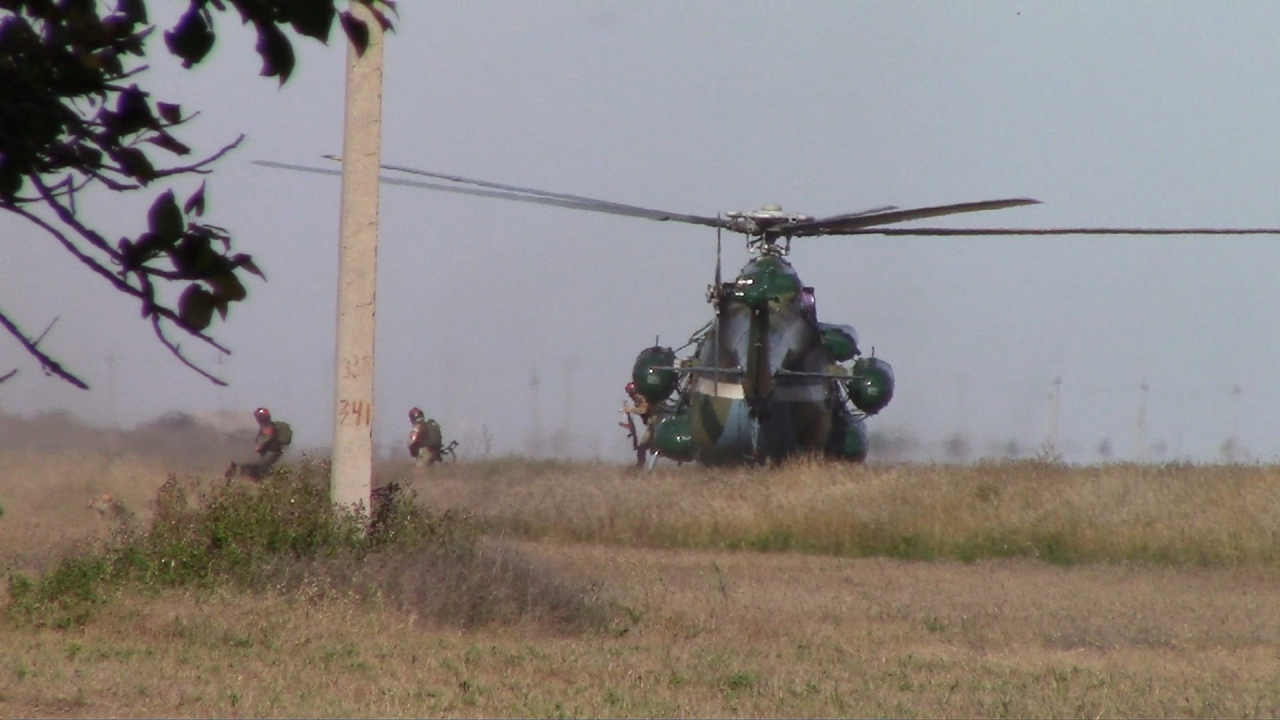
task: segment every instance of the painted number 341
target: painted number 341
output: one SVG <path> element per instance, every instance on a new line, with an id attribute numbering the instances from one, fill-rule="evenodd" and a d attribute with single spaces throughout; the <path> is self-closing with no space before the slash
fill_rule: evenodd
<path id="1" fill-rule="evenodd" d="M 344 399 L 340 401 L 338 414 L 339 424 L 345 425 L 352 422 L 357 426 L 367 426 L 371 424 L 372 416 L 372 403 L 364 400 L 348 400 Z"/>

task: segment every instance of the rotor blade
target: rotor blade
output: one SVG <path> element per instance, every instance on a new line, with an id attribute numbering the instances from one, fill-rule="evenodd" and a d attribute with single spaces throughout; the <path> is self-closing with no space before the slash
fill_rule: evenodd
<path id="1" fill-rule="evenodd" d="M 787 236 L 803 236 L 837 234 L 846 234 L 851 231 L 874 226 L 962 213 L 1002 209 L 1039 203 L 1040 201 L 1028 198 L 1007 199 L 962 203 L 902 210 L 893 210 L 882 212 L 867 212 L 841 215 L 782 225 L 776 228 L 776 234 Z"/>
<path id="2" fill-rule="evenodd" d="M 716 218 L 669 212 L 565 193 L 559 193 L 456 176 L 397 165 L 383 164 L 383 169 L 517 194 L 526 202 L 534 203 L 665 221 L 669 221 L 728 228 L 727 221 Z M 477 194 L 447 185 L 428 184 L 414 185 L 405 181 L 395 182 L 384 176 L 382 181 L 391 184 L 401 184 L 430 189 L 465 194 Z M 506 199 L 518 199 L 508 195 L 481 195 L 487 197 L 496 197 Z M 325 158 L 341 162 L 339 157 L 327 154 Z M 546 202 L 538 198 L 553 200 L 559 202 Z"/>
<path id="3" fill-rule="evenodd" d="M 380 176 L 380 182 L 386 184 L 421 188 L 474 196 L 510 200 L 575 209 L 616 214 L 627 214 L 613 210 L 606 210 L 575 202 L 508 192 L 449 186 L 427 182 Z M 334 176 L 341 176 L 341 170 L 318 168 L 271 161 L 255 160 L 253 164 L 267 167 Z M 648 215 L 636 215 L 642 217 L 651 217 Z"/>
<path id="4" fill-rule="evenodd" d="M 900 209 L 896 206 L 886 205 L 844 215 L 826 218 L 823 220 L 831 220 L 835 218 L 852 218 L 863 217 L 872 214 L 880 213 Z"/>
<path id="5" fill-rule="evenodd" d="M 845 231 L 837 234 L 854 235 L 913 236 L 1009 236 L 1092 235 L 1280 235 L 1280 228 L 1045 228 L 1039 229 L 991 228 L 864 228 Z"/>

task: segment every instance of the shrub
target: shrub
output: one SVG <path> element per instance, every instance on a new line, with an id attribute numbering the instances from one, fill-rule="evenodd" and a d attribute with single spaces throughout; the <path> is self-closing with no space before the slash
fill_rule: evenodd
<path id="1" fill-rule="evenodd" d="M 362 560 L 372 553 L 397 554 L 436 546 L 467 547 L 476 537 L 466 516 L 453 511 L 434 513 L 419 507 L 395 485 L 378 492 L 373 514 L 336 507 L 329 499 L 327 463 L 308 463 L 296 468 L 280 468 L 256 484 L 234 481 L 220 482 L 204 493 L 195 494 L 197 483 L 172 477 L 158 490 L 151 527 L 141 532 L 126 517 L 106 548 L 70 555 L 37 579 L 14 573 L 9 579 L 9 613 L 39 625 L 62 627 L 82 624 L 125 583 L 154 588 L 233 583 L 249 588 L 263 588 L 280 577 L 283 564 L 339 558 Z"/>
<path id="2" fill-rule="evenodd" d="M 65 628 L 82 625 L 123 588 L 159 590 L 175 587 L 207 587 L 226 584 L 253 591 L 305 590 L 315 598 L 331 591 L 384 602 L 427 619 L 463 627 L 534 620 L 562 630 L 615 627 L 615 619 L 627 617 L 626 609 L 597 597 L 592 589 L 565 584 L 554 570 L 526 558 L 500 543 L 483 543 L 469 516 L 456 510 L 428 511 L 396 482 L 374 491 L 371 512 L 342 509 L 330 502 L 328 463 L 305 463 L 300 467 L 276 469 L 259 483 L 220 480 L 201 493 L 198 482 L 170 476 L 157 492 L 151 524 L 144 532 L 133 525 L 130 514 L 119 514 L 120 526 L 107 546 L 69 556 L 38 578 L 15 573 L 9 577 L 9 616 L 37 626 Z"/>

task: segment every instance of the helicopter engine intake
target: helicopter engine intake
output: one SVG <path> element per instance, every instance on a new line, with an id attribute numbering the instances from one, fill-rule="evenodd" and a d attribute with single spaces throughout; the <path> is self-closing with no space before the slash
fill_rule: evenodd
<path id="1" fill-rule="evenodd" d="M 876 357 L 858 359 L 853 366 L 852 378 L 846 384 L 850 399 L 857 408 L 868 415 L 873 415 L 884 409 L 892 399 L 894 388 L 894 376 L 890 364 Z"/>
<path id="2" fill-rule="evenodd" d="M 818 323 L 821 345 L 829 351 L 836 362 L 849 361 L 860 354 L 856 332 L 852 326 L 823 323 Z"/>
<path id="3" fill-rule="evenodd" d="M 655 345 L 639 352 L 633 367 L 632 378 L 638 392 L 650 402 L 661 402 L 667 399 L 674 390 L 678 382 L 679 376 L 677 372 L 671 369 L 677 360 L 673 350 Z"/>

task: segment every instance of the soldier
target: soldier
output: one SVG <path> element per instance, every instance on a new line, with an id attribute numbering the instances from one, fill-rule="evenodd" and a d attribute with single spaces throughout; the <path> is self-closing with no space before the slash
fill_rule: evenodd
<path id="1" fill-rule="evenodd" d="M 632 436 L 634 448 L 637 454 L 637 465 L 644 465 L 645 455 L 652 441 L 653 427 L 657 420 L 659 413 L 645 396 L 638 392 L 635 382 L 628 382 L 624 389 L 630 399 L 630 403 L 624 403 L 623 408 L 625 414 L 638 416 L 645 427 L 643 435 L 636 435 L 634 424 L 629 421 L 623 425 L 628 428 Z"/>
<path id="2" fill-rule="evenodd" d="M 442 461 L 442 449 L 443 443 L 442 434 L 439 424 L 433 419 L 426 419 L 423 412 L 420 408 L 414 407 L 408 412 L 412 427 L 409 437 L 408 447 L 410 454 L 416 459 L 415 468 L 424 468 Z"/>
<path id="3" fill-rule="evenodd" d="M 259 425 L 259 431 L 255 441 L 255 451 L 259 458 L 252 466 L 252 475 L 259 478 L 265 475 L 281 457 L 285 449 L 291 444 L 292 432 L 289 424 L 281 421 L 273 421 L 270 411 L 264 407 L 258 407 L 253 414 Z"/>
<path id="4" fill-rule="evenodd" d="M 624 389 L 631 402 L 630 404 L 624 404 L 624 413 L 639 415 L 642 421 L 647 422 L 650 412 L 650 405 L 648 400 L 643 395 L 639 393 L 635 382 L 628 382 Z"/>

